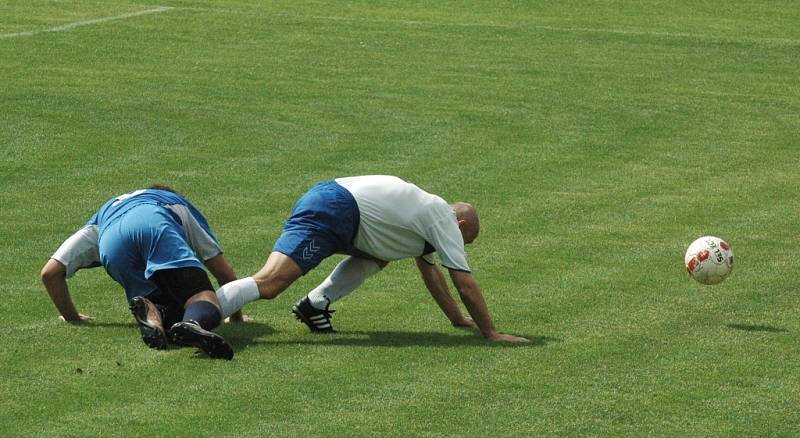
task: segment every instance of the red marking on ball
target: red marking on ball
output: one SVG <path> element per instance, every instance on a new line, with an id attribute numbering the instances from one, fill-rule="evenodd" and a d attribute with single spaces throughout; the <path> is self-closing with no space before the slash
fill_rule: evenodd
<path id="1" fill-rule="evenodd" d="M 699 261 L 703 261 L 709 258 L 710 254 L 708 250 L 702 250 L 696 256 Z"/>
<path id="2" fill-rule="evenodd" d="M 727 251 L 729 251 L 731 248 L 729 244 L 728 244 L 724 241 L 720 241 L 720 247 Z"/>
<path id="3" fill-rule="evenodd" d="M 698 259 L 695 257 L 693 257 L 689 262 L 687 266 L 687 269 L 690 274 L 692 273 L 699 263 Z"/>

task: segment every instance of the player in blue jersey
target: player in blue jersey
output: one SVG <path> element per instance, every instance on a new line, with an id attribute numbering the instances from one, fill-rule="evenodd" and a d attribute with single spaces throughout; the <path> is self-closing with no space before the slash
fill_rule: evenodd
<path id="1" fill-rule="evenodd" d="M 211 357 L 231 359 L 234 351 L 223 337 L 210 331 L 220 324 L 222 313 L 212 285 L 204 268 L 208 268 L 221 285 L 236 279 L 236 274 L 222 255 L 222 250 L 205 217 L 186 199 L 165 186 L 154 186 L 112 198 L 101 207 L 82 228 L 63 243 L 42 270 L 42 280 L 53 302 L 65 321 L 85 321 L 93 318 L 79 313 L 72 302 L 66 282 L 78 269 L 103 266 L 108 274 L 124 288 L 132 312 L 139 325 L 142 338 L 150 348 L 164 349 L 170 340 L 176 344 L 196 346 Z M 242 319 L 240 313 L 233 318 Z"/>

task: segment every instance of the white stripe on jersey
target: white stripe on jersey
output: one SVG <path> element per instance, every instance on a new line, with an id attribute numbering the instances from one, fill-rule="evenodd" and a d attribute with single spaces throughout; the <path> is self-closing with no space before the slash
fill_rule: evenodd
<path id="1" fill-rule="evenodd" d="M 208 260 L 223 252 L 220 245 L 210 236 L 194 217 L 186 206 L 181 204 L 173 204 L 164 206 L 179 216 L 182 223 L 182 227 L 187 235 L 188 243 L 199 259 L 203 261 Z"/>

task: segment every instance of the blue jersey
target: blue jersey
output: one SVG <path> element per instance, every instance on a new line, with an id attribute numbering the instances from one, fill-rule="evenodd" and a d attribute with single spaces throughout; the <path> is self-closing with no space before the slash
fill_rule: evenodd
<path id="1" fill-rule="evenodd" d="M 158 270 L 192 267 L 203 268 L 205 261 L 223 252 L 206 219 L 188 200 L 177 194 L 165 190 L 143 189 L 110 199 L 94 214 L 85 226 L 62 245 L 53 257 L 66 265 L 68 277 L 78 269 L 102 264 L 110 276 L 124 287 L 129 301 L 136 296 L 145 296 L 157 289 L 151 278 Z"/>
<path id="2" fill-rule="evenodd" d="M 91 218 L 86 225 L 97 225 L 101 236 L 107 226 L 133 208 L 139 205 L 148 204 L 169 208 L 174 214 L 176 221 L 183 226 L 183 221 L 173 206 L 181 206 L 185 207 L 200 227 L 216 241 L 217 241 L 205 217 L 185 198 L 178 194 L 164 190 L 152 189 L 141 189 L 115 197 L 107 201 Z"/>

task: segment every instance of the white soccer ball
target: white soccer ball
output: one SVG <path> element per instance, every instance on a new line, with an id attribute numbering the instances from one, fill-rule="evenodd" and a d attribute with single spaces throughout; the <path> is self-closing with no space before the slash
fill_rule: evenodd
<path id="1" fill-rule="evenodd" d="M 717 237 L 711 236 L 698 237 L 688 248 L 685 255 L 685 264 L 688 272 L 691 277 L 700 283 L 708 285 L 717 284 L 723 281 L 732 271 L 734 259 L 732 249 L 728 243 Z"/>

